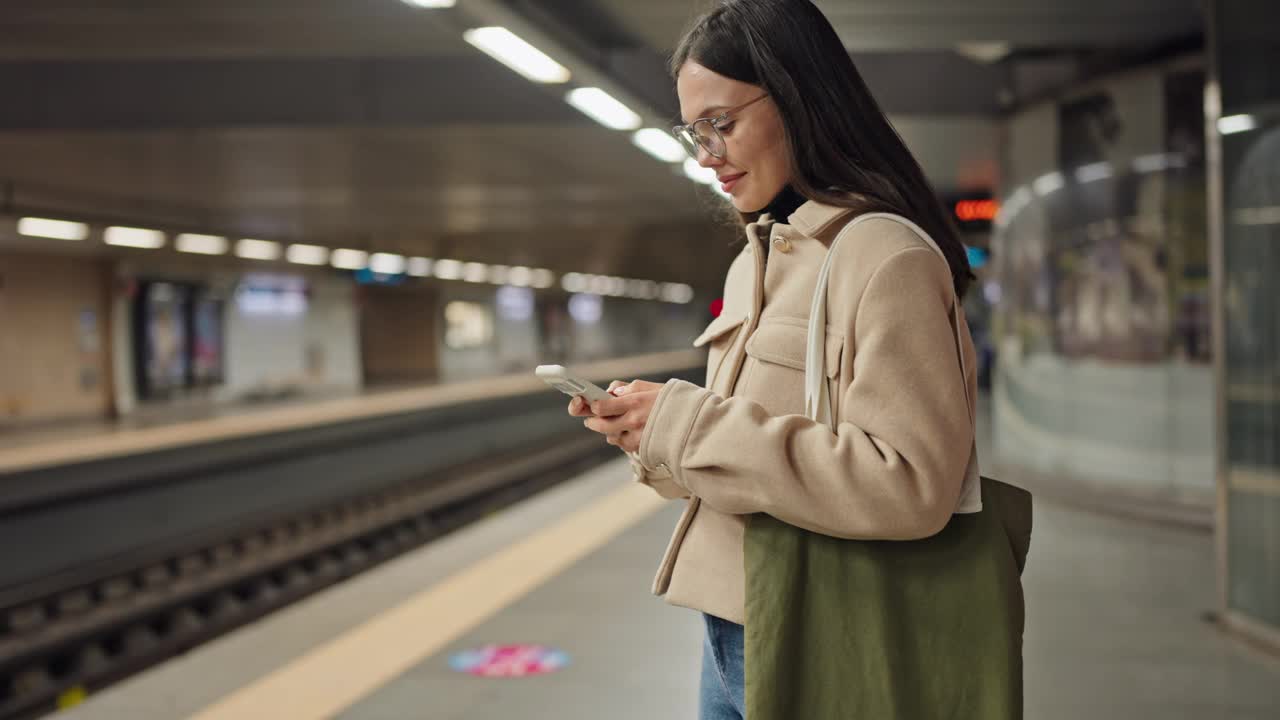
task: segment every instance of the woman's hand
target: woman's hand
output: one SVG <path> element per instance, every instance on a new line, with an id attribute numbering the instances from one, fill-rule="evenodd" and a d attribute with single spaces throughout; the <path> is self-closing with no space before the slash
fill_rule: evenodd
<path id="1" fill-rule="evenodd" d="M 569 413 L 576 417 L 585 417 L 584 425 L 594 431 L 605 435 L 608 443 L 629 452 L 637 452 L 642 434 L 654 402 L 663 384 L 637 380 L 630 383 L 614 381 L 607 390 L 616 397 L 588 404 L 580 397 L 574 397 L 569 404 Z"/>

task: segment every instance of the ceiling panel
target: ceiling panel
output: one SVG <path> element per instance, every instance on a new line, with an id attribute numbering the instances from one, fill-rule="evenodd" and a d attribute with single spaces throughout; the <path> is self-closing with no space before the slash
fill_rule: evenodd
<path id="1" fill-rule="evenodd" d="M 654 161 L 611 132 L 591 127 L 522 126 L 488 127 L 445 126 L 432 128 L 250 129 L 179 132 L 0 133 L 0 180 L 9 183 L 18 206 L 77 207 L 103 214 L 166 219 L 186 215 L 242 233 L 276 233 L 296 237 L 338 237 L 353 233 L 425 230 L 478 232 L 524 226 L 665 220 L 695 220 L 704 216 L 703 192 L 668 166 Z"/>
<path id="2" fill-rule="evenodd" d="M 734 232 L 715 229 L 710 220 L 721 200 L 630 145 L 626 134 L 604 130 L 564 106 L 561 88 L 534 87 L 463 43 L 464 13 L 419 10 L 391 0 L 5 0 L 0 22 L 0 77 L 9 90 L 0 130 L 0 180 L 18 209 L 34 207 L 231 234 L 455 255 L 469 259 L 534 263 L 620 274 L 685 277 L 697 267 L 720 271 Z M 940 188 L 994 183 L 996 141 L 989 121 L 1002 70 L 959 59 L 953 48 L 961 42 L 1006 42 L 1018 48 L 1076 48 L 1120 43 L 1149 44 L 1196 30 L 1200 21 L 1197 0 L 826 0 L 821 3 L 891 113 L 905 114 L 898 126 Z M 532 13 L 552 36 L 578 35 L 620 80 L 644 78 L 651 96 L 661 96 L 666 79 L 651 71 L 705 1 L 682 0 L 571 0 L 578 12 Z M 611 28 L 594 35 L 584 18 L 612 17 Z M 555 0 L 517 0 L 523 10 L 552 8 Z M 649 48 L 614 47 L 632 36 Z"/>
<path id="3" fill-rule="evenodd" d="M 0 62 L 0 86 L 5 88 L 8 102 L 0 103 L 0 129 L 77 130 L 162 129 L 259 126 L 407 125 L 464 124 L 523 124 L 592 125 L 592 121 L 564 101 L 561 88 L 550 91 L 529 82 L 489 58 L 476 52 L 444 62 L 434 58 L 312 59 L 295 58 L 149 61 L 145 60 Z"/>
<path id="4" fill-rule="evenodd" d="M 40 208 L 75 217 L 293 241 L 299 240 L 497 262 L 536 264 L 563 269 L 714 282 L 732 253 L 729 242 L 736 234 L 711 220 L 723 201 L 632 146 L 626 133 L 604 130 L 564 104 L 562 87 L 533 86 L 461 41 L 464 13 L 416 10 L 397 0 L 165 0 L 8 0 L 0 17 L 0 76 L 12 102 L 0 114 L 0 183 L 17 210 Z"/>
<path id="5" fill-rule="evenodd" d="M 423 56 L 454 55 L 471 51 L 457 32 L 454 11 L 416 9 L 396 0 L 219 0 L 111 0 L 5 0 L 0 15 L 0 60 L 31 59 L 126 59 L 264 57 L 328 57 L 416 55 Z"/>
<path id="6" fill-rule="evenodd" d="M 817 5 L 825 12 L 850 51 L 942 49 L 965 43 L 1003 42 L 1018 47 L 1081 47 L 1152 43 L 1196 31 L 1202 21 L 1197 0 L 968 0 L 818 0 Z M 598 0 L 630 30 L 654 48 L 669 51 L 698 12 L 714 4 L 706 0 Z"/>

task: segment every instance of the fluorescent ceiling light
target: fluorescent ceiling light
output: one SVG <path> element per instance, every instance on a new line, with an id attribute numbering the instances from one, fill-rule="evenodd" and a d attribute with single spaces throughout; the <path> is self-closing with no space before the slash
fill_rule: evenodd
<path id="1" fill-rule="evenodd" d="M 573 293 L 579 293 L 588 290 L 588 279 L 583 275 L 579 273 L 568 273 L 561 278 L 561 286 L 566 292 Z"/>
<path id="2" fill-rule="evenodd" d="M 488 282 L 492 284 L 499 285 L 506 284 L 507 277 L 509 270 L 508 266 L 502 265 L 489 266 L 488 273 Z"/>
<path id="3" fill-rule="evenodd" d="M 1016 212 L 1032 202 L 1033 196 L 1026 186 L 1019 186 L 1009 197 L 1005 202 L 1001 209 Z"/>
<path id="4" fill-rule="evenodd" d="M 280 244 L 276 242 L 252 239 L 240 239 L 235 246 L 235 254 L 239 257 L 247 259 L 270 261 L 279 260 L 281 253 Z"/>
<path id="5" fill-rule="evenodd" d="M 1163 171 L 1175 167 L 1186 167 L 1186 158 L 1179 153 L 1156 153 L 1158 154 L 1145 155 L 1134 159 L 1133 166 L 1137 172 L 1146 173 Z"/>
<path id="6" fill-rule="evenodd" d="M 408 259 L 407 267 L 407 271 L 409 275 L 417 277 L 427 277 L 431 275 L 432 265 L 432 260 L 424 257 L 412 257 Z"/>
<path id="7" fill-rule="evenodd" d="M 668 302 L 686 304 L 692 300 L 694 296 L 694 291 L 690 286 L 683 284 L 668 283 L 663 285 L 661 292 L 662 299 Z"/>
<path id="8" fill-rule="evenodd" d="M 566 101 L 571 105 L 602 125 L 612 130 L 635 130 L 641 126 L 642 120 L 639 115 L 601 89 L 592 87 L 574 89 L 566 95 Z"/>
<path id="9" fill-rule="evenodd" d="M 1266 206 L 1268 207 L 1246 208 L 1238 210 L 1233 213 L 1233 219 L 1236 224 L 1249 226 L 1270 225 L 1280 224 L 1280 206 Z"/>
<path id="10" fill-rule="evenodd" d="M 687 153 L 681 144 L 668 133 L 654 128 L 647 128 L 636 131 L 632 137 L 633 144 L 661 162 L 676 163 L 687 157 Z"/>
<path id="11" fill-rule="evenodd" d="M 104 234 L 104 242 L 109 245 L 147 249 L 154 249 L 163 247 L 165 240 L 164 233 L 154 230 L 140 228 L 113 226 L 107 228 Z"/>
<path id="12" fill-rule="evenodd" d="M 406 258 L 398 254 L 384 253 L 375 253 L 370 257 L 368 266 L 373 272 L 381 274 L 394 275 L 400 274 L 404 272 L 407 265 Z"/>
<path id="13" fill-rule="evenodd" d="M 353 249 L 344 249 L 335 249 L 332 253 L 330 259 L 330 263 L 333 267 L 341 269 L 359 270 L 368 266 L 369 254 L 365 251 Z"/>
<path id="14" fill-rule="evenodd" d="M 431 9 L 450 8 L 456 6 L 456 0 L 404 0 L 405 3 L 412 6 Z"/>
<path id="15" fill-rule="evenodd" d="M 469 262 L 464 265 L 462 279 L 467 282 L 476 283 L 482 283 L 487 281 L 489 277 L 489 269 L 486 264 L 475 262 Z"/>
<path id="16" fill-rule="evenodd" d="M 588 290 L 591 294 L 600 295 L 606 295 L 610 294 L 612 285 L 609 278 L 605 276 L 593 275 L 588 277 Z"/>
<path id="17" fill-rule="evenodd" d="M 32 217 L 24 217 L 18 220 L 17 232 L 23 236 L 73 241 L 83 241 L 89 236 L 89 226 L 83 223 Z"/>
<path id="18" fill-rule="evenodd" d="M 1218 129 L 1221 134 L 1231 134 L 1253 130 L 1257 128 L 1258 124 L 1254 116 L 1247 114 L 1242 114 L 1219 118 L 1217 125 Z"/>
<path id="19" fill-rule="evenodd" d="M 638 299 L 649 299 L 649 287 L 647 281 L 633 279 L 627 281 L 627 288 L 626 293 L 627 297 Z"/>
<path id="20" fill-rule="evenodd" d="M 1104 161 L 1082 166 L 1076 169 L 1075 176 L 1078 182 L 1083 184 L 1112 177 L 1113 173 L 1112 167 L 1110 163 Z"/>
<path id="21" fill-rule="evenodd" d="M 291 244 L 286 251 L 286 259 L 291 263 L 307 265 L 324 265 L 329 259 L 329 249 L 321 246 L 302 244 Z"/>
<path id="22" fill-rule="evenodd" d="M 988 64 L 1001 60 L 1011 52 L 1011 47 L 1008 43 L 990 42 L 986 43 L 962 43 L 956 46 L 956 53 L 976 62 Z"/>
<path id="23" fill-rule="evenodd" d="M 1011 220 L 1015 216 L 1031 203 L 1033 196 L 1026 186 L 1019 186 L 1001 205 L 994 223 L 999 227 L 1006 227 Z"/>
<path id="24" fill-rule="evenodd" d="M 519 287 L 526 287 L 532 284 L 532 269 L 522 266 L 517 266 L 510 269 L 508 273 L 507 284 Z"/>
<path id="25" fill-rule="evenodd" d="M 465 31 L 463 36 L 466 41 L 475 47 L 531 81 L 542 83 L 565 83 L 572 77 L 569 70 L 504 27 L 483 27 Z"/>
<path id="26" fill-rule="evenodd" d="M 1046 196 L 1060 189 L 1064 186 L 1064 179 L 1062 173 L 1058 172 L 1052 172 L 1041 176 L 1032 183 L 1035 193 L 1040 196 Z"/>
<path id="27" fill-rule="evenodd" d="M 176 249 L 180 252 L 209 255 L 221 255 L 226 253 L 228 249 L 228 242 L 226 237 L 209 235 L 185 233 L 178 235 L 175 244 Z"/>
<path id="28" fill-rule="evenodd" d="M 463 265 L 460 261 L 449 259 L 441 259 L 434 262 L 434 274 L 436 278 L 447 280 L 457 280 L 462 278 L 463 272 Z"/>
<path id="29" fill-rule="evenodd" d="M 534 288 L 543 289 L 552 287 L 555 283 L 555 276 L 554 272 L 548 269 L 539 269 L 533 270 L 531 283 Z"/>

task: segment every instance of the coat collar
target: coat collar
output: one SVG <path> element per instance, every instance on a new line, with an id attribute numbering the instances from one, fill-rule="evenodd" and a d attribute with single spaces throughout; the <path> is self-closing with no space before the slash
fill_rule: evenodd
<path id="1" fill-rule="evenodd" d="M 829 205 L 809 199 L 787 218 L 787 224 L 795 228 L 805 235 L 816 238 L 837 222 L 855 211 L 851 208 Z M 777 221 L 767 215 L 761 217 L 762 222 Z"/>

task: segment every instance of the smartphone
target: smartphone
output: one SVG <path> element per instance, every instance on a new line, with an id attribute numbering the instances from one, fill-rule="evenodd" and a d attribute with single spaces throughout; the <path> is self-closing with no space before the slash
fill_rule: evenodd
<path id="1" fill-rule="evenodd" d="M 572 375 L 567 369 L 559 365 L 541 365 L 536 368 L 535 374 L 549 385 L 570 396 L 583 396 L 589 402 L 613 398 L 614 396 L 598 386 L 590 382 Z"/>

